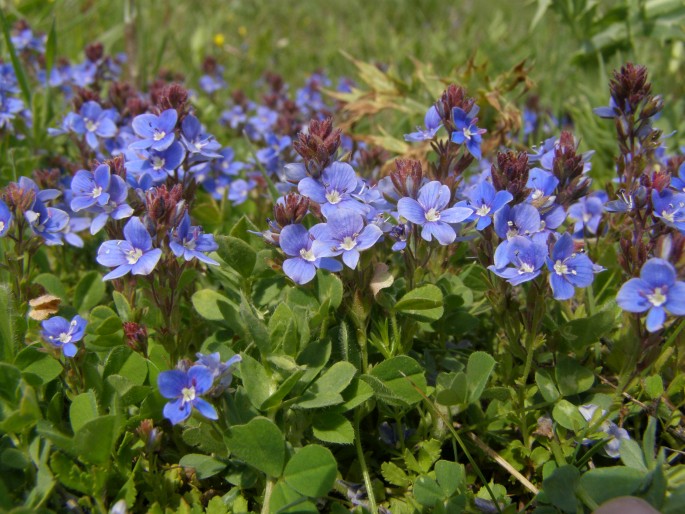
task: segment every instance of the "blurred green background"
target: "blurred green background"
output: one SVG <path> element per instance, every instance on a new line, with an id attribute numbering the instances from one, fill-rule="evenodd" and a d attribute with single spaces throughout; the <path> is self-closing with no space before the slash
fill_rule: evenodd
<path id="1" fill-rule="evenodd" d="M 414 68 L 413 59 L 432 65 L 435 74 L 446 78 L 465 68 L 468 59 L 487 67 L 487 74 L 494 77 L 525 59 L 532 68 L 529 75 L 544 106 L 557 115 L 571 114 L 582 137 L 597 138 L 608 124 L 592 117 L 591 108 L 608 103 L 608 80 L 611 70 L 629 60 L 648 65 L 655 90 L 664 94 L 666 102 L 662 129 L 683 131 L 685 76 L 683 64 L 683 42 L 685 38 L 685 3 L 681 0 L 529 0 L 447 1 L 433 0 L 305 0 L 289 1 L 223 0 L 187 1 L 178 0 L 6 0 L 5 11 L 11 20 L 26 18 L 37 30 L 49 31 L 54 18 L 58 35 L 58 55 L 80 60 L 83 47 L 91 41 L 100 40 L 109 52 L 129 52 L 134 58 L 141 85 L 161 68 L 184 72 L 192 87 L 201 72 L 201 62 L 207 54 L 215 57 L 225 68 L 228 86 L 249 89 L 267 70 L 282 74 L 286 81 L 298 87 L 313 71 L 322 70 L 334 79 L 344 74 L 354 79 L 354 66 L 342 55 L 341 50 L 360 60 L 390 67 L 397 76 L 409 79 Z M 673 147 L 685 142 L 679 134 L 671 139 Z"/>

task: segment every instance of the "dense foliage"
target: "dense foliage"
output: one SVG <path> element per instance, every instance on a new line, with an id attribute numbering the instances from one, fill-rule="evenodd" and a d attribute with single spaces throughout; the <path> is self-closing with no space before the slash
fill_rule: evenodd
<path id="1" fill-rule="evenodd" d="M 659 512 L 676 513 L 685 509 L 682 348 L 685 307 L 685 158 L 657 126 L 668 105 L 652 87 L 646 67 L 628 62 L 610 74 L 606 105 L 594 109 L 597 121 L 614 127 L 614 141 L 581 141 L 574 133 L 581 120 L 555 116 L 538 101 L 524 101 L 531 87 L 525 63 L 492 77 L 472 66 L 457 77 L 435 78 L 420 63 L 406 81 L 378 66 L 352 59 L 356 78 L 333 80 L 320 70 L 297 89 L 269 72 L 250 90 L 229 89 L 224 67 L 207 56 L 197 83 L 165 70 L 148 83 L 136 84 L 124 55 L 109 56 L 99 42 L 88 45 L 80 62 L 57 58 L 55 29 L 45 36 L 21 21 L 11 26 L 4 18 L 5 54 L 0 69 L 0 132 L 3 155 L 0 200 L 0 410 L 0 509 L 16 512 L 373 512 L 507 512 L 584 513 L 618 497 L 633 496 Z M 605 182 L 591 179 L 595 144 L 612 148 L 615 177 Z M 398 111 L 420 125 L 411 133 L 392 121 Z M 431 102 L 407 94 L 418 85 Z M 482 80 L 475 93 L 465 85 L 475 76 Z"/>

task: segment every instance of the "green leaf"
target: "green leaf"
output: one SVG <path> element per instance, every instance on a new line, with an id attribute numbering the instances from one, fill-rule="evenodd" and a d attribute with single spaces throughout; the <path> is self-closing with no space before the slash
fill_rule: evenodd
<path id="1" fill-rule="evenodd" d="M 443 295 L 440 289 L 436 285 L 428 284 L 413 290 L 405 294 L 395 305 L 395 310 L 400 313 L 406 314 L 422 321 L 434 321 L 440 319 L 444 313 L 443 300 Z"/>
<path id="2" fill-rule="evenodd" d="M 420 504 L 429 507 L 433 507 L 445 498 L 443 490 L 441 488 L 435 480 L 425 475 L 417 478 L 414 485 L 413 492 L 416 499 Z"/>
<path id="3" fill-rule="evenodd" d="M 306 370 L 297 370 L 279 385 L 277 390 L 262 403 L 259 407 L 259 410 L 266 411 L 279 406 L 285 398 L 297 384 L 300 379 L 304 374 Z"/>
<path id="4" fill-rule="evenodd" d="M 266 358 L 270 354 L 271 348 L 271 342 L 267 328 L 265 324 L 257 315 L 248 300 L 243 295 L 240 307 L 240 314 L 245 324 L 249 338 L 254 342 L 262 355 L 262 358 Z"/>
<path id="5" fill-rule="evenodd" d="M 469 401 L 472 403 L 478 401 L 482 393 L 495 366 L 495 359 L 487 353 L 480 351 L 476 351 L 469 356 L 467 366 L 466 375 L 469 392 Z"/>
<path id="6" fill-rule="evenodd" d="M 318 300 L 323 305 L 327 299 L 329 302 L 329 308 L 336 309 L 339 307 L 342 301 L 343 293 L 343 287 L 342 282 L 337 275 L 330 273 L 326 273 L 319 271 L 316 276 L 315 289 Z"/>
<path id="7" fill-rule="evenodd" d="M 224 320 L 224 314 L 220 306 L 221 303 L 229 305 L 235 310 L 237 311 L 237 306 L 225 296 L 211 289 L 202 289 L 193 294 L 191 300 L 195 309 L 202 318 L 212 321 L 219 321 Z"/>
<path id="8" fill-rule="evenodd" d="M 74 292 L 74 306 L 79 313 L 85 313 L 98 304 L 104 295 L 106 289 L 105 284 L 102 280 L 102 275 L 96 271 L 90 271 L 85 274 L 78 283 Z"/>
<path id="9" fill-rule="evenodd" d="M 114 444 L 119 433 L 119 424 L 116 415 L 106 415 L 91 420 L 82 425 L 76 433 L 74 437 L 75 450 L 82 461 L 93 464 L 106 464 L 110 459 Z"/>
<path id="10" fill-rule="evenodd" d="M 404 488 L 408 487 L 411 481 L 404 470 L 392 462 L 384 462 L 381 466 L 381 473 L 386 481 L 393 485 Z"/>
<path id="11" fill-rule="evenodd" d="M 18 399 L 17 394 L 21 378 L 21 373 L 18 368 L 10 364 L 4 362 L 0 362 L 0 397 L 13 405 L 15 405 Z"/>
<path id="12" fill-rule="evenodd" d="M 535 381 L 542 396 L 548 402 L 554 402 L 559 399 L 560 395 L 549 370 L 545 369 L 541 369 L 535 372 Z"/>
<path id="13" fill-rule="evenodd" d="M 89 421 L 98 417 L 98 409 L 96 397 L 93 391 L 89 391 L 78 395 L 72 400 L 70 408 L 70 420 L 73 432 L 75 433 Z"/>
<path id="14" fill-rule="evenodd" d="M 58 297 L 64 301 L 67 297 L 67 290 L 59 278 L 53 274 L 47 273 L 41 273 L 33 279 L 33 282 L 42 286 L 48 293 Z"/>
<path id="15" fill-rule="evenodd" d="M 323 412 L 315 416 L 312 425 L 313 433 L 316 438 L 327 443 L 342 444 L 352 444 L 354 441 L 354 431 L 351 422 L 341 414 L 333 412 Z"/>
<path id="16" fill-rule="evenodd" d="M 644 455 L 640 446 L 637 442 L 631 439 L 622 439 L 619 450 L 622 462 L 627 466 L 636 470 L 645 472 L 648 471 L 646 464 Z"/>
<path id="17" fill-rule="evenodd" d="M 244 214 L 232 228 L 229 233 L 229 237 L 230 236 L 240 239 L 246 242 L 251 238 L 254 240 L 258 238 L 249 231 L 260 232 L 260 229 Z M 263 243 L 259 242 L 260 247 L 263 246 Z"/>
<path id="18" fill-rule="evenodd" d="M 270 508 L 269 512 L 281 514 L 319 514 L 319 509 L 310 501 L 304 499 L 307 498 L 297 492 L 283 481 L 279 481 L 274 488 L 269 503 Z"/>
<path id="19" fill-rule="evenodd" d="M 645 391 L 651 399 L 655 399 L 659 398 L 663 395 L 664 391 L 664 386 L 662 377 L 659 375 L 651 375 L 645 379 Z"/>
<path id="20" fill-rule="evenodd" d="M 240 369 L 240 375 L 244 387 L 251 402 L 256 408 L 260 408 L 271 395 L 270 385 L 271 381 L 264 368 L 260 363 L 248 355 L 243 355 L 242 360 L 239 365 Z"/>
<path id="21" fill-rule="evenodd" d="M 283 469 L 286 453 L 284 436 L 275 424 L 267 418 L 257 417 L 246 424 L 231 427 L 224 435 L 225 443 L 233 455 L 250 465 L 272 477 L 279 477 Z"/>
<path id="22" fill-rule="evenodd" d="M 587 426 L 587 423 L 582 415 L 576 406 L 565 400 L 560 400 L 554 407 L 552 413 L 553 419 L 563 427 L 573 431 L 578 432 Z"/>
<path id="23" fill-rule="evenodd" d="M 464 464 L 443 460 L 439 460 L 435 465 L 435 472 L 438 483 L 443 492 L 445 499 L 453 495 L 458 491 L 466 491 L 466 476 Z"/>
<path id="24" fill-rule="evenodd" d="M 578 501 L 575 494 L 575 491 L 579 484 L 580 474 L 576 467 L 569 465 L 556 468 L 551 475 L 543 481 L 543 491 L 547 498 L 552 504 L 566 513 L 571 514 L 575 514 L 578 509 Z"/>
<path id="25" fill-rule="evenodd" d="M 301 449 L 288 461 L 283 475 L 285 483 L 301 494 L 314 498 L 326 495 L 333 487 L 337 473 L 337 463 L 332 453 L 328 449 L 316 444 L 310 444 Z"/>
<path id="26" fill-rule="evenodd" d="M 26 75 L 20 61 L 17 56 L 15 48 L 11 38 L 10 30 L 11 28 L 8 21 L 5 16 L 4 9 L 0 9 L 0 20 L 2 24 L 2 28 L 5 41 L 12 65 L 26 104 L 27 109 L 31 106 L 31 92 Z"/>
<path id="27" fill-rule="evenodd" d="M 233 236 L 216 236 L 215 239 L 219 247 L 217 252 L 223 261 L 245 278 L 250 278 L 254 269 L 257 255 L 255 250 L 247 243 L 241 239 Z"/>
<path id="28" fill-rule="evenodd" d="M 297 328 L 297 322 L 292 311 L 286 303 L 279 303 L 270 318 L 268 324 L 268 330 L 272 348 L 275 350 L 279 348 L 286 354 L 295 357 L 299 349 L 299 340 Z"/>
<path id="29" fill-rule="evenodd" d="M 197 477 L 203 479 L 211 477 L 217 474 L 226 468 L 226 464 L 206 455 L 198 454 L 186 454 L 179 460 L 179 465 L 186 468 L 193 468 Z"/>
<path id="30" fill-rule="evenodd" d="M 583 488 L 597 504 L 601 504 L 610 499 L 622 496 L 632 495 L 640 489 L 645 479 L 645 473 L 635 469 L 623 466 L 614 466 L 610 467 L 596 468 L 588 470 L 580 479 L 580 484 Z"/>
<path id="31" fill-rule="evenodd" d="M 132 313 L 131 308 L 128 301 L 125 296 L 117 291 L 113 291 L 113 300 L 117 311 L 119 316 L 122 321 L 130 321 L 132 318 Z"/>
<path id="32" fill-rule="evenodd" d="M 593 386 L 595 378 L 592 371 L 584 367 L 570 357 L 563 357 L 558 360 L 555 370 L 556 380 L 561 394 L 565 396 L 569 396 L 581 393 L 587 391 Z"/>
<path id="33" fill-rule="evenodd" d="M 438 380 L 438 384 L 444 388 L 438 391 L 436 395 L 436 401 L 441 404 L 446 406 L 465 405 L 468 403 L 468 396 L 469 392 L 468 388 L 467 377 L 465 373 L 461 371 L 447 374 L 441 374 Z"/>
<path id="34" fill-rule="evenodd" d="M 63 369 L 61 364 L 49 354 L 42 352 L 34 346 L 28 346 L 17 354 L 14 364 L 20 369 L 27 380 L 35 385 L 45 384 L 55 379 L 62 373 Z"/>
<path id="35" fill-rule="evenodd" d="M 349 385 L 356 374 L 357 370 L 355 366 L 348 362 L 341 361 L 334 364 L 320 377 L 316 380 L 315 384 L 320 392 L 333 392 L 340 393 Z"/>
<path id="36" fill-rule="evenodd" d="M 615 304 L 613 304 L 614 308 L 607 309 L 587 318 L 572 320 L 562 327 L 562 331 L 564 338 L 575 352 L 581 352 L 590 345 L 598 342 L 600 338 L 615 328 L 616 324 L 616 313 Z"/>
<path id="37" fill-rule="evenodd" d="M 656 434 L 658 422 L 656 418 L 652 416 L 649 416 L 648 423 L 643 435 L 642 448 L 646 464 L 649 469 L 654 469 L 657 463 L 655 453 L 657 449 L 656 444 Z"/>
<path id="38" fill-rule="evenodd" d="M 400 355 L 384 361 L 372 369 L 370 375 L 378 379 L 395 395 L 406 405 L 411 405 L 420 402 L 423 398 L 422 394 L 415 389 L 417 388 L 425 393 L 427 385 L 424 368 L 416 361 L 408 356 Z"/>
<path id="39" fill-rule="evenodd" d="M 53 18 L 46 42 L 45 61 L 47 76 L 50 76 L 50 73 L 53 69 L 57 52 L 57 38 L 55 22 L 55 18 Z"/>

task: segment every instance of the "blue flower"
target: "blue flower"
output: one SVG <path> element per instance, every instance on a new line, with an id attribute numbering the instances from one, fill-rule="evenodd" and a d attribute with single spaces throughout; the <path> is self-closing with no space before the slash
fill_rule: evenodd
<path id="1" fill-rule="evenodd" d="M 482 141 L 481 135 L 487 131 L 484 129 L 479 129 L 476 125 L 478 120 L 475 117 L 479 109 L 475 105 L 468 115 L 462 108 L 454 107 L 452 111 L 452 118 L 455 125 L 456 129 L 451 135 L 451 141 L 457 144 L 466 144 L 467 150 L 478 160 L 482 159 L 480 145 Z"/>
<path id="2" fill-rule="evenodd" d="M 331 257 L 341 255 L 344 263 L 351 269 L 356 269 L 360 256 L 360 252 L 373 246 L 382 235 L 382 231 L 377 225 L 371 224 L 365 226 L 362 216 L 350 211 L 343 211 L 332 214 L 320 230 L 313 244 L 316 254 L 325 257 Z"/>
<path id="3" fill-rule="evenodd" d="M 679 166 L 678 173 L 678 177 L 672 177 L 670 185 L 672 187 L 680 192 L 685 192 L 685 161 Z"/>
<path id="4" fill-rule="evenodd" d="M 419 191 L 417 200 L 407 197 L 399 199 L 397 207 L 399 214 L 410 222 L 422 227 L 421 237 L 425 240 L 430 242 L 434 237 L 442 245 L 451 244 L 456 238 L 456 232 L 450 224 L 458 223 L 466 219 L 473 214 L 473 209 L 465 207 L 458 207 L 446 208 L 451 198 L 450 188 L 437 181 L 432 181 L 422 187 Z"/>
<path id="5" fill-rule="evenodd" d="M 44 238 L 46 244 L 50 246 L 63 244 L 62 238 L 63 232 L 69 221 L 69 217 L 67 213 L 59 209 L 46 207 L 42 201 L 37 198 L 32 208 L 25 212 L 25 217 L 34 233 Z"/>
<path id="6" fill-rule="evenodd" d="M 492 216 L 507 204 L 513 200 L 512 194 L 505 190 L 496 192 L 494 186 L 486 181 L 481 181 L 478 185 L 469 191 L 466 196 L 469 200 L 469 205 L 474 211 L 470 220 L 477 220 L 476 229 L 480 231 L 489 226 L 492 222 Z"/>
<path id="7" fill-rule="evenodd" d="M 314 278 L 317 268 L 325 269 L 336 272 L 342 270 L 342 265 L 336 260 L 324 257 L 318 254 L 319 249 L 313 247 L 314 237 L 321 228 L 322 224 L 312 228 L 312 234 L 302 225 L 288 225 L 282 229 L 279 239 L 280 247 L 289 258 L 284 261 L 283 270 L 288 277 L 298 284 L 305 284 Z"/>
<path id="8" fill-rule="evenodd" d="M 198 358 L 197 363 L 207 367 L 212 374 L 213 379 L 215 383 L 210 394 L 212 396 L 218 396 L 229 387 L 232 381 L 232 367 L 242 361 L 241 356 L 237 354 L 232 357 L 226 362 L 222 362 L 219 352 L 205 355 L 201 353 L 195 354 Z"/>
<path id="9" fill-rule="evenodd" d="M 358 188 L 357 176 L 354 170 L 348 163 L 334 162 L 322 172 L 321 177 L 317 180 L 311 177 L 305 177 L 298 183 L 298 189 L 301 194 L 319 203 L 323 214 L 327 217 L 338 210 L 346 209 L 354 211 L 362 215 L 366 214 L 367 207 L 355 199 L 352 195 Z"/>
<path id="10" fill-rule="evenodd" d="M 570 206 L 568 210 L 568 216 L 571 220 L 575 220 L 574 233 L 574 237 L 583 237 L 584 232 L 591 235 L 596 235 L 598 230 L 601 219 L 604 209 L 604 205 L 608 198 L 604 191 L 598 191 L 582 198 L 576 203 Z"/>
<path id="11" fill-rule="evenodd" d="M 506 261 L 501 261 L 488 267 L 492 272 L 501 277 L 506 279 L 511 285 L 518 285 L 535 278 L 540 274 L 542 265 L 544 264 L 547 256 L 547 250 L 545 246 L 536 244 L 529 239 L 522 236 L 515 236 L 510 241 L 506 248 Z M 506 268 L 507 264 L 512 264 Z"/>
<path id="12" fill-rule="evenodd" d="M 77 315 L 70 321 L 60 316 L 56 316 L 42 322 L 42 337 L 53 346 L 61 349 L 63 353 L 66 357 L 73 357 L 77 352 L 77 348 L 74 343 L 80 341 L 83 337 L 85 333 L 85 328 L 87 324 L 86 320 Z"/>
<path id="13" fill-rule="evenodd" d="M 190 225 L 190 218 L 187 211 L 178 226 L 171 231 L 169 245 L 172 252 L 178 257 L 182 257 L 187 261 L 196 258 L 205 263 L 213 265 L 218 265 L 219 263 L 205 255 L 205 253 L 217 250 L 218 246 L 214 240 L 213 234 L 203 234 L 201 227 Z"/>
<path id="14" fill-rule="evenodd" d="M 99 149 L 99 142 L 98 137 L 103 138 L 111 138 L 115 136 L 117 131 L 117 127 L 115 122 L 118 116 L 115 110 L 111 109 L 104 110 L 97 102 L 89 101 L 82 105 L 78 115 L 74 115 L 69 119 L 70 125 L 70 129 L 77 134 L 85 134 L 88 145 L 94 150 Z"/>
<path id="15" fill-rule="evenodd" d="M 637 313 L 648 311 L 646 322 L 646 327 L 649 332 L 657 331 L 663 327 L 667 312 L 677 316 L 685 316 L 685 283 L 676 279 L 676 270 L 668 261 L 658 258 L 652 258 L 645 263 L 640 273 L 640 278 L 633 278 L 623 285 L 619 291 L 616 299 L 619 306 L 625 311 Z"/>
<path id="16" fill-rule="evenodd" d="M 0 200 L 0 237 L 4 237 L 10 229 L 13 219 L 12 214 L 8 207 L 4 201 Z"/>
<path id="17" fill-rule="evenodd" d="M 156 150 L 152 148 L 137 154 L 141 158 L 136 160 L 130 160 L 125 163 L 126 170 L 136 175 L 140 175 L 147 173 L 151 176 L 154 183 L 158 184 L 166 181 L 167 177 L 173 175 L 175 170 L 181 165 L 186 155 L 185 150 L 182 144 L 176 141 L 173 141 L 168 147 L 162 150 Z"/>
<path id="18" fill-rule="evenodd" d="M 227 198 L 235 205 L 241 205 L 248 197 L 249 192 L 256 187 L 256 183 L 252 180 L 248 181 L 242 179 L 238 179 L 230 183 Z"/>
<path id="19" fill-rule="evenodd" d="M 165 150 L 171 146 L 175 139 L 174 132 L 178 118 L 177 110 L 173 109 L 167 109 L 158 116 L 148 113 L 139 115 L 134 118 L 132 123 L 132 127 L 136 135 L 142 139 L 131 144 L 130 148 L 138 150 L 151 148 L 152 150 L 161 151 Z"/>
<path id="20" fill-rule="evenodd" d="M 609 420 L 605 420 L 600 426 L 600 430 L 608 436 L 608 441 L 602 448 L 608 456 L 612 458 L 620 458 L 620 449 L 622 440 L 629 440 L 630 437 L 627 431 Z M 598 419 L 606 415 L 606 411 L 602 409 L 601 414 L 596 416 L 596 411 L 600 408 L 596 405 L 592 404 L 589 404 L 577 407 L 581 414 L 587 422 L 591 422 L 596 417 Z M 592 439 L 585 439 L 582 444 L 590 444 L 594 442 Z"/>
<path id="21" fill-rule="evenodd" d="M 526 187 L 532 189 L 528 201 L 535 201 L 545 197 L 551 196 L 559 183 L 559 179 L 550 172 L 539 168 L 534 168 L 529 171 L 528 183 L 526 183 Z"/>
<path id="22" fill-rule="evenodd" d="M 278 118 L 278 113 L 264 106 L 259 106 L 257 109 L 256 115 L 249 118 L 248 123 L 251 134 L 250 135 L 254 140 L 256 135 L 262 135 L 272 130 L 276 123 Z"/>
<path id="23" fill-rule="evenodd" d="M 92 172 L 85 170 L 79 170 L 72 179 L 70 187 L 73 193 L 73 197 L 70 203 L 71 209 L 75 212 L 89 208 L 95 205 L 102 207 L 106 205 L 109 201 L 110 196 L 108 192 L 110 184 L 111 174 L 109 166 L 105 164 L 101 164 Z"/>
<path id="24" fill-rule="evenodd" d="M 181 139 L 193 161 L 212 159 L 222 157 L 217 152 L 222 146 L 215 140 L 214 136 L 203 133 L 201 124 L 195 116 L 189 115 L 184 118 L 182 125 Z"/>
<path id="25" fill-rule="evenodd" d="M 555 300 L 567 300 L 573 297 L 575 287 L 583 288 L 591 285 L 594 278 L 594 265 L 587 255 L 574 252 L 574 240 L 569 233 L 565 233 L 556 242 L 551 253 L 551 258 L 547 257 L 547 266 L 550 272 L 549 280 Z"/>
<path id="26" fill-rule="evenodd" d="M 163 397 L 174 400 L 167 403 L 163 410 L 163 416 L 173 424 L 177 424 L 187 419 L 190 415 L 193 407 L 205 417 L 212 420 L 218 419 L 218 414 L 212 405 L 200 397 L 212 387 L 214 379 L 212 372 L 208 367 L 201 365 L 193 365 L 187 372 L 179 369 L 164 371 L 158 375 L 158 385 L 160 393 Z"/>
<path id="27" fill-rule="evenodd" d="M 437 132 L 442 126 L 442 121 L 435 105 L 433 105 L 426 112 L 424 120 L 425 130 L 417 126 L 417 131 L 409 134 L 405 134 L 404 137 L 405 141 L 412 142 L 416 142 L 432 140 Z"/>
<path id="28" fill-rule="evenodd" d="M 162 254 L 161 249 L 152 249 L 152 237 L 138 217 L 134 217 L 129 220 L 124 228 L 124 240 L 105 241 L 98 250 L 97 262 L 104 266 L 117 268 L 104 276 L 103 280 L 118 278 L 130 272 L 134 275 L 148 275 L 153 271 Z"/>
<path id="29" fill-rule="evenodd" d="M 661 220 L 667 225 L 675 228 L 682 232 L 685 232 L 685 193 L 674 193 L 672 190 L 666 189 L 660 193 L 656 190 L 652 190 L 652 195 L 653 215 Z"/>
<path id="30" fill-rule="evenodd" d="M 12 97 L 0 91 L 0 129 L 5 128 L 12 128 L 12 122 L 15 118 L 17 113 L 21 112 L 24 107 L 23 101 Z"/>

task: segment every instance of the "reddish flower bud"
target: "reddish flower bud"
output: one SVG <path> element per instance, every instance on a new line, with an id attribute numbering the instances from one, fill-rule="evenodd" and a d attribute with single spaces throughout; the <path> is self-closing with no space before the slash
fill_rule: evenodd
<path id="1" fill-rule="evenodd" d="M 321 173 L 334 159 L 340 144 L 341 131 L 333 128 L 333 123 L 331 117 L 320 121 L 314 119 L 310 121 L 307 133 L 300 132 L 297 139 L 293 144 L 294 150 L 302 157 L 306 169 L 311 176 L 317 178 Z"/>
<path id="2" fill-rule="evenodd" d="M 501 152 L 497 153 L 497 162 L 491 166 L 491 175 L 494 187 L 497 191 L 506 190 L 513 195 L 513 204 L 519 203 L 525 200 L 529 193 L 529 188 L 526 187 L 528 180 L 529 171 L 528 166 L 528 155 L 524 152 L 517 152 L 509 151 L 505 153 Z"/>
<path id="3" fill-rule="evenodd" d="M 290 193 L 284 197 L 284 202 L 278 202 L 274 207 L 274 214 L 275 220 L 280 227 L 280 229 L 288 225 L 300 223 L 309 210 L 311 200 L 296 193 Z"/>
<path id="4" fill-rule="evenodd" d="M 421 162 L 416 160 L 404 159 L 395 159 L 396 170 L 390 174 L 391 180 L 398 194 L 403 197 L 407 197 L 416 198 L 423 179 L 423 172 Z"/>
<path id="5" fill-rule="evenodd" d="M 98 62 L 104 55 L 104 49 L 103 44 L 99 42 L 94 42 L 96 43 L 91 43 L 86 46 L 84 52 L 87 59 L 92 62 Z"/>

